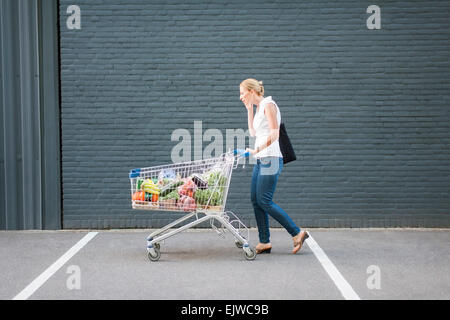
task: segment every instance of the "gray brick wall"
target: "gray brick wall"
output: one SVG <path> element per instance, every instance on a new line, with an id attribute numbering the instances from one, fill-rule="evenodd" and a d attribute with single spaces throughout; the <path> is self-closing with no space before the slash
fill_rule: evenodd
<path id="1" fill-rule="evenodd" d="M 194 121 L 203 121 L 203 130 L 217 128 L 225 134 L 226 129 L 246 128 L 246 112 L 239 99 L 239 82 L 250 76 L 264 81 L 267 95 L 272 95 L 277 102 L 298 156 L 298 161 L 288 164 L 280 177 L 275 199 L 301 227 L 450 227 L 450 187 L 450 62 L 450 3 L 446 1 L 244 1 L 236 0 L 228 1 L 60 0 L 62 135 L 63 222 L 65 228 L 159 227 L 181 216 L 176 213 L 135 211 L 131 209 L 128 173 L 130 169 L 171 163 L 170 152 L 177 142 L 171 142 L 171 133 L 178 128 L 186 128 L 193 134 Z M 249 198 L 251 165 L 234 171 L 227 208 L 239 215 L 248 226 L 256 226 Z M 370 30 L 366 27 L 367 7 L 376 3 L 381 9 L 381 30 Z M 66 25 L 68 6 L 74 4 L 81 8 L 81 30 L 69 30 Z M 280 226 L 272 220 L 272 226 Z"/>

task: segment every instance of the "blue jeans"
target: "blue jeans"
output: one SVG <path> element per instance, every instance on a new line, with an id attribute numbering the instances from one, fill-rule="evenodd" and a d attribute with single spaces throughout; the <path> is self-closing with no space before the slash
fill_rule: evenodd
<path id="1" fill-rule="evenodd" d="M 253 171 L 251 189 L 251 202 L 252 202 L 258 227 L 259 239 L 261 243 L 270 243 L 269 219 L 269 215 L 277 221 L 288 231 L 291 236 L 296 236 L 300 231 L 300 230 L 286 212 L 280 207 L 272 201 L 273 196 L 279 176 L 281 173 L 283 166 L 283 158 L 275 157 L 267 157 L 258 159 Z"/>

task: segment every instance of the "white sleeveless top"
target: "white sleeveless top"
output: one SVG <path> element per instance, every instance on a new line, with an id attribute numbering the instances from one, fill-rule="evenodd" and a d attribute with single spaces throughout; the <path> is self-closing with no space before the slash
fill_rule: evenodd
<path id="1" fill-rule="evenodd" d="M 265 107 L 268 103 L 272 103 L 276 106 L 277 112 L 277 116 L 278 128 L 281 123 L 281 115 L 277 104 L 273 101 L 271 96 L 270 96 L 263 99 L 260 103 L 259 108 L 254 117 L 253 122 L 253 126 L 255 130 L 256 141 L 255 142 L 255 149 L 259 146 L 264 145 L 266 142 L 270 133 L 270 130 L 267 118 L 264 112 Z M 257 158 L 267 157 L 269 156 L 278 157 L 282 157 L 279 145 L 279 139 L 273 142 L 266 148 L 261 151 L 254 156 Z"/>

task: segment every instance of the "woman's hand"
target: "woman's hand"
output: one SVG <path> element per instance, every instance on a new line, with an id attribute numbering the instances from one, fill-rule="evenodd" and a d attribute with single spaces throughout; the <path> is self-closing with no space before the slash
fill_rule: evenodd
<path id="1" fill-rule="evenodd" d="M 243 103 L 247 110 L 248 120 L 248 125 L 250 136 L 253 137 L 255 136 L 255 130 L 253 127 L 253 119 L 254 121 L 253 112 L 253 103 L 251 103 L 251 93 L 247 90 L 246 90 L 242 87 L 240 87 L 240 99 L 242 103 Z"/>
<path id="2" fill-rule="evenodd" d="M 248 111 L 253 111 L 253 104 L 245 103 L 247 102 L 241 101 L 243 102 L 245 107 L 247 110 Z"/>
<path id="3" fill-rule="evenodd" d="M 258 151 L 254 149 L 246 148 L 246 152 L 248 152 L 252 155 L 256 155 L 254 154 L 258 153 Z"/>
<path id="4" fill-rule="evenodd" d="M 252 93 L 248 91 L 244 91 L 241 89 L 240 99 L 241 101 L 245 106 L 248 111 L 253 111 L 253 104 L 249 102 L 252 101 Z"/>

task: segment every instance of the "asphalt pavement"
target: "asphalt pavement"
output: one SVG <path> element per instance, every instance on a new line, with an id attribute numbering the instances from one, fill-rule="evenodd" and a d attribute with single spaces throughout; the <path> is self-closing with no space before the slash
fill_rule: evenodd
<path id="1" fill-rule="evenodd" d="M 246 260 L 242 249 L 237 248 L 230 233 L 222 237 L 210 229 L 190 229 L 167 239 L 161 245 L 161 259 L 155 262 L 149 261 L 146 248 L 146 236 L 154 230 L 74 230 L 52 231 L 0 231 L 0 266 L 3 271 L 0 275 L 0 299 L 11 299 L 19 297 L 30 299 L 120 299 L 235 300 L 239 299 L 274 300 L 340 300 L 355 297 L 365 300 L 389 299 L 402 300 L 418 299 L 435 300 L 450 299 L 450 229 L 308 229 L 311 236 L 298 254 L 292 255 L 292 239 L 284 229 L 271 229 L 272 253 L 259 255 L 252 261 Z M 257 233 L 255 229 L 250 229 L 250 245 L 257 245 Z"/>

